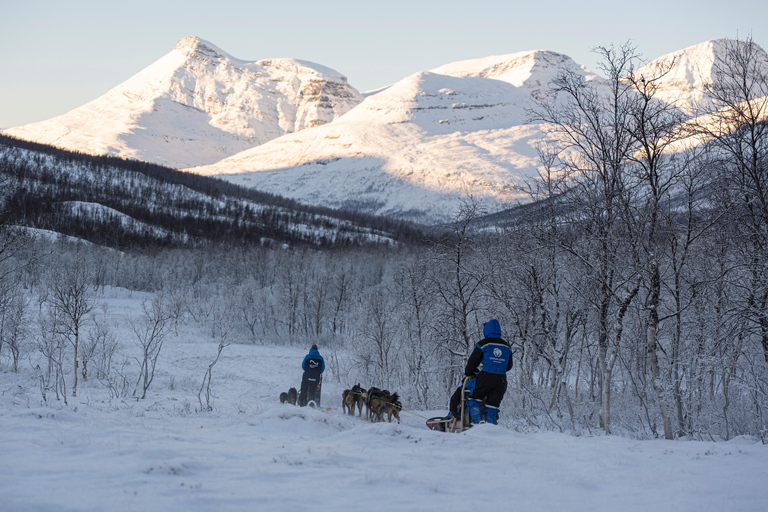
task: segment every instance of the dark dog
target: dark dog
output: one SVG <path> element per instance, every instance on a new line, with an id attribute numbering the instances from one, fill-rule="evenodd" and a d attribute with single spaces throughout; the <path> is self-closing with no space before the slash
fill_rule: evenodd
<path id="1" fill-rule="evenodd" d="M 370 387 L 366 393 L 365 401 L 366 409 L 366 416 L 369 421 L 372 421 L 374 414 L 373 410 L 372 403 L 374 399 L 378 399 L 381 392 L 380 388 Z"/>
<path id="2" fill-rule="evenodd" d="M 393 394 L 386 390 L 381 390 L 377 388 L 372 388 L 368 390 L 367 404 L 368 406 L 368 419 L 372 421 L 383 421 L 383 416 L 386 413 L 390 422 L 393 415 L 400 422 L 399 413 L 402 408 L 397 392 Z"/>
<path id="3" fill-rule="evenodd" d="M 364 400 L 364 391 L 358 383 L 349 390 L 345 390 L 343 393 L 342 408 L 344 413 L 348 412 L 349 415 L 354 415 L 355 404 L 358 408 L 358 415 L 362 415 L 362 408 Z"/>
<path id="4" fill-rule="evenodd" d="M 351 389 L 352 390 L 358 410 L 358 416 L 362 415 L 363 404 L 364 404 L 366 397 L 366 391 L 361 387 L 359 383 Z"/>
<path id="5" fill-rule="evenodd" d="M 402 405 L 400 401 L 397 393 L 393 393 L 385 403 L 384 410 L 388 415 L 388 422 L 390 422 L 393 416 L 396 418 L 398 423 L 400 423 L 399 411 L 402 410 Z"/>
<path id="6" fill-rule="evenodd" d="M 386 401 L 383 394 L 379 393 L 375 393 L 370 399 L 370 421 L 383 421 L 383 416 L 385 409 L 386 405 Z"/>
<path id="7" fill-rule="evenodd" d="M 281 403 L 289 403 L 292 405 L 296 405 L 298 392 L 297 393 L 297 389 L 292 387 L 288 392 L 282 392 L 279 397 Z"/>

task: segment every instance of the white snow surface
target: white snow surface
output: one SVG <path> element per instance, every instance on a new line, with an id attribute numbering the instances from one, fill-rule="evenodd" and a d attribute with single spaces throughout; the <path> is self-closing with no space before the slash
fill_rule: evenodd
<path id="1" fill-rule="evenodd" d="M 341 390 L 354 384 L 343 376 L 336 383 L 328 354 L 323 391 L 322 411 L 279 404 L 278 393 L 300 384 L 301 362 L 307 348 L 275 345 L 234 345 L 226 347 L 213 371 L 214 411 L 196 412 L 198 391 L 204 372 L 215 356 L 217 343 L 190 326 L 183 326 L 165 342 L 154 382 L 146 400 L 112 399 L 97 381 L 80 382 L 77 398 L 69 397 L 69 404 L 42 401 L 31 364 L 15 375 L 0 365 L 0 510 L 19 512 L 119 511 L 366 510 L 471 510 L 482 509 L 598 511 L 763 511 L 768 509 L 768 448 L 754 438 L 740 437 L 728 442 L 633 440 L 616 436 L 573 436 L 551 432 L 519 433 L 505 428 L 504 417 L 511 414 L 503 402 L 500 426 L 480 425 L 460 435 L 428 431 L 421 416 L 402 412 L 402 423 L 372 423 L 340 413 Z M 128 354 L 132 349 L 125 315 L 136 314 L 145 295 L 109 288 L 98 298 L 107 304 Z M 433 416 L 446 411 L 411 411 L 422 416 Z"/>
<path id="2" fill-rule="evenodd" d="M 549 81 L 565 68 L 590 80 L 602 80 L 564 55 L 543 51 L 535 51 L 459 62 L 413 75 L 366 97 L 362 103 L 332 123 L 281 137 L 213 164 L 189 169 L 200 174 L 216 175 L 239 184 L 287 196 L 306 203 L 358 210 L 430 223 L 449 220 L 469 195 L 492 212 L 528 197 L 518 188 L 538 173 L 538 147 L 543 136 L 542 125 L 527 124 L 529 113 L 546 95 Z"/>
<path id="3" fill-rule="evenodd" d="M 530 122 L 529 115 L 539 102 L 548 98 L 550 81 L 564 71 L 581 76 L 587 81 L 602 84 L 605 80 L 561 53 L 540 50 L 485 57 L 446 64 L 361 95 L 336 70 L 295 59 L 270 59 L 252 62 L 236 59 L 210 43 L 195 37 L 186 37 L 162 59 L 93 102 L 53 119 L 7 130 L 11 135 L 90 153 L 121 155 L 226 178 L 232 182 L 316 205 L 348 209 L 430 223 L 449 221 L 469 196 L 491 213 L 528 200 L 525 184 L 539 173 L 538 147 L 546 142 L 547 126 Z M 657 96 L 692 116 L 710 107 L 704 93 L 705 84 L 718 77 L 715 64 L 736 41 L 718 38 L 660 57 L 636 71 L 650 75 L 662 68 L 666 73 L 660 81 Z M 768 72 L 768 54 L 756 46 L 760 68 Z"/>
<path id="4" fill-rule="evenodd" d="M 684 49 L 659 57 L 637 70 L 638 75 L 654 76 L 663 75 L 657 82 L 658 88 L 654 97 L 674 105 L 690 115 L 710 111 L 723 105 L 715 105 L 705 92 L 706 85 L 728 77 L 719 76 L 718 62 L 721 67 L 729 50 L 747 43 L 726 39 L 716 39 L 694 45 Z M 757 59 L 755 66 L 764 73 L 768 71 L 768 53 L 755 44 L 753 48 Z"/>
<path id="5" fill-rule="evenodd" d="M 236 183 L 288 196 L 306 203 L 354 209 L 429 223 L 448 221 L 469 196 L 492 212 L 527 201 L 526 184 L 540 172 L 537 148 L 546 143 L 547 126 L 530 122 L 530 113 L 542 100 L 552 100 L 549 84 L 562 72 L 572 73 L 601 87 L 605 80 L 563 54 L 539 50 L 455 62 L 409 77 L 387 87 L 364 94 L 365 101 L 328 125 L 279 138 L 211 165 L 194 168 L 192 172 L 219 175 Z M 691 115 L 713 106 L 705 102 L 704 85 L 719 77 L 713 63 L 722 58 L 733 41 L 717 38 L 656 59 L 636 71 L 649 76 L 661 69 L 666 73 L 659 82 L 658 97 Z M 768 55 L 756 46 L 761 68 L 768 71 Z"/>
<path id="6" fill-rule="evenodd" d="M 193 36 L 182 38 L 170 53 L 100 97 L 63 115 L 47 120 L 5 130 L 8 135 L 90 154 L 121 156 L 179 168 L 211 163 L 284 134 L 329 122 L 359 103 L 363 98 L 338 71 L 310 62 L 287 58 L 248 62 L 231 56 L 211 43 Z"/>

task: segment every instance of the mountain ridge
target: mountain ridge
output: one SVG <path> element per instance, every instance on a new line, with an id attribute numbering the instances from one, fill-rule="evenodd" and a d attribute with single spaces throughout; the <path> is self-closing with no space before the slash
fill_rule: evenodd
<path id="1" fill-rule="evenodd" d="M 596 75 L 566 56 L 552 52 L 536 51 L 459 62 L 411 75 L 366 98 L 342 117 L 329 124 L 281 137 L 213 164 L 189 169 L 195 173 L 216 175 L 239 184 L 286 195 L 304 202 L 320 203 L 339 208 L 353 207 L 372 214 L 393 216 L 424 223 L 447 222 L 469 196 L 491 210 L 507 207 L 528 197 L 518 186 L 535 172 L 540 131 L 527 123 L 528 112 L 539 98 L 543 98 L 548 80 L 564 68 L 583 75 L 586 80 L 600 80 Z"/>
<path id="2" fill-rule="evenodd" d="M 114 89 L 140 101 L 153 100 L 151 112 L 141 113 L 147 120 L 141 129 L 165 135 L 148 141 L 137 128 L 123 139 L 128 157 L 153 161 L 145 154 L 159 154 L 168 147 L 194 157 L 194 165 L 177 166 L 199 174 L 217 176 L 243 186 L 285 196 L 304 203 L 358 211 L 424 223 L 446 223 L 469 197 L 492 213 L 528 200 L 525 184 L 539 174 L 539 147 L 547 142 L 547 125 L 532 122 L 529 114 L 543 102 L 558 102 L 548 84 L 564 71 L 589 83 L 608 84 L 605 79 L 563 54 L 541 49 L 458 61 L 416 73 L 387 86 L 361 94 L 347 84 L 346 77 L 328 67 L 295 59 L 264 59 L 252 62 L 238 60 L 202 38 L 183 37 L 164 59 L 178 61 L 178 75 L 163 75 L 167 82 L 143 80 L 138 74 Z M 714 39 L 662 56 L 634 71 L 644 74 L 664 70 L 657 96 L 690 116 L 708 107 L 701 91 L 732 39 Z M 267 80 L 275 93 L 301 100 L 251 102 L 234 88 L 217 88 L 211 84 L 234 73 L 248 75 L 250 81 Z M 207 114 L 220 130 L 214 133 L 208 124 L 185 123 L 195 112 Z M 157 82 L 168 91 L 166 97 L 153 101 Z M 194 151 L 200 143 L 210 149 L 203 160 Z M 209 73 L 185 74 L 184 69 L 203 67 Z M 768 70 L 768 55 L 761 49 L 761 64 Z M 169 132 L 184 125 L 194 126 L 185 133 Z M 149 67 L 168 68 L 162 59 Z M 164 115 L 152 117 L 159 110 Z"/>
<path id="3" fill-rule="evenodd" d="M 121 156 L 179 168 L 211 163 L 284 134 L 329 122 L 357 104 L 362 98 L 341 73 L 321 65 L 293 59 L 265 59 L 253 62 L 236 59 L 213 44 L 194 36 L 180 39 L 172 51 L 95 100 L 55 118 L 5 130 L 8 135 L 91 154 Z"/>

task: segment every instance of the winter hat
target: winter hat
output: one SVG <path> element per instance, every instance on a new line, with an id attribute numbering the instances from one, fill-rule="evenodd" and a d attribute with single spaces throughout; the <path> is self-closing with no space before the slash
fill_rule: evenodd
<path id="1" fill-rule="evenodd" d="M 311 347 L 312 350 L 317 350 L 318 348 L 316 344 L 313 344 Z"/>
<path id="2" fill-rule="evenodd" d="M 484 338 L 501 338 L 501 330 L 499 322 L 495 318 L 484 324 L 483 332 Z"/>

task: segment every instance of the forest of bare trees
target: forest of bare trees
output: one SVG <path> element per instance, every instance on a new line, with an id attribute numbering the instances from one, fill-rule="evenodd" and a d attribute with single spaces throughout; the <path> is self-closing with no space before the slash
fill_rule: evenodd
<path id="1" fill-rule="evenodd" d="M 541 146 L 541 176 L 526 185 L 534 206 L 516 209 L 491 229 L 481 222 L 483 210 L 469 198 L 451 226 L 433 235 L 430 243 L 320 249 L 310 247 L 287 249 L 227 244 L 123 253 L 95 246 L 34 240 L 3 224 L 0 243 L 0 362 L 3 371 L 19 371 L 32 354 L 42 355 L 46 365 L 38 366 L 42 396 L 47 399 L 75 394 L 79 377 L 99 379 L 118 396 L 146 397 L 165 333 L 180 323 L 198 325 L 221 349 L 231 343 L 319 344 L 334 378 L 350 385 L 355 382 L 397 389 L 411 408 L 444 408 L 486 320 L 497 317 L 515 355 L 502 411 L 512 428 L 615 433 L 639 437 L 727 439 L 744 434 L 768 437 L 768 248 L 768 130 L 765 125 L 768 79 L 758 65 L 757 48 L 750 39 L 730 42 L 706 91 L 714 106 L 691 117 L 655 95 L 668 69 L 644 67 L 632 44 L 598 49 L 607 82 L 596 84 L 565 73 L 552 83 L 558 102 L 542 101 L 532 116 L 550 127 L 546 143 Z M 153 293 L 156 298 L 134 325 L 136 340 L 115 340 L 97 308 L 99 294 L 109 286 Z M 118 345 L 144 350 L 140 375 L 130 375 L 113 359 Z M 204 385 L 199 396 L 201 407 L 211 407 Z"/>

